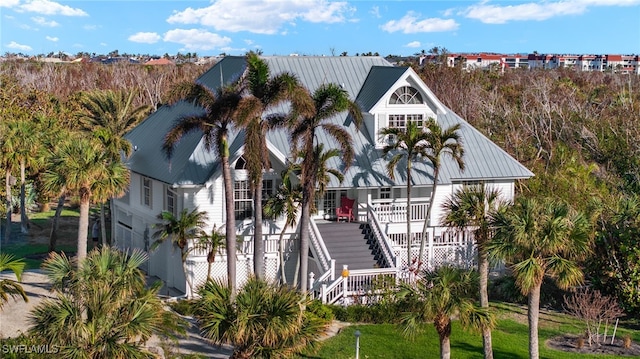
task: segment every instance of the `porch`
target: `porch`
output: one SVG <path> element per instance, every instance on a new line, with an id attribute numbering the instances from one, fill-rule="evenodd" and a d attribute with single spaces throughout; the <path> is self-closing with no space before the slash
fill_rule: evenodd
<path id="1" fill-rule="evenodd" d="M 407 240 L 406 212 L 407 203 L 400 200 L 389 201 L 369 199 L 366 205 L 359 204 L 355 223 L 317 218 L 312 219 L 309 228 L 310 237 L 309 290 L 312 296 L 328 303 L 349 303 L 366 300 L 373 300 L 375 291 L 404 281 L 411 280 L 418 261 L 425 214 L 429 203 L 424 199 L 412 200 L 410 215 L 411 221 L 411 239 Z M 421 268 L 433 268 L 449 262 L 471 268 L 475 263 L 475 246 L 470 231 L 459 232 L 440 227 L 429 226 L 427 230 L 421 262 Z M 290 228 L 282 240 L 276 231 L 265 232 L 265 277 L 269 280 L 279 280 L 283 274 L 291 285 L 296 272 L 298 253 L 298 228 Z M 223 250 L 209 268 L 205 251 L 192 251 L 187 261 L 187 281 L 196 287 L 205 281 L 209 273 L 214 278 L 226 278 L 226 255 Z M 236 255 L 238 284 L 243 283 L 253 272 L 253 243 L 250 231 L 243 231 L 239 241 Z M 151 268 L 163 263 L 152 258 Z M 407 261 L 408 245 L 411 251 L 411 263 Z M 179 261 L 172 271 L 178 273 Z M 282 246 L 283 262 L 280 258 L 279 250 Z M 342 271 L 344 265 L 349 273 Z"/>

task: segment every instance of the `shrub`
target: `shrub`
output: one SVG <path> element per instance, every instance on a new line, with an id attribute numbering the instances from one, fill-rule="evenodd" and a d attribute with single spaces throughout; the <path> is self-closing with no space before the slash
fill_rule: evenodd
<path id="1" fill-rule="evenodd" d="M 324 305 L 320 300 L 313 300 L 306 308 L 307 312 L 311 314 L 316 316 L 316 317 L 325 321 L 328 323 L 335 319 L 334 313 L 328 305 Z"/>
<path id="2" fill-rule="evenodd" d="M 182 315 L 187 316 L 193 316 L 195 312 L 195 300 L 183 299 L 182 300 L 172 301 L 174 302 L 169 302 L 169 306 L 176 312 Z"/>

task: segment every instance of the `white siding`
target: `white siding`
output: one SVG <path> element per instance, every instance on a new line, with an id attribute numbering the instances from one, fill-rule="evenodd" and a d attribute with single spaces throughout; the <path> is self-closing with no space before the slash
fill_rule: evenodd
<path id="1" fill-rule="evenodd" d="M 186 207 L 193 208 L 197 207 L 201 211 L 207 212 L 210 226 L 216 225 L 219 229 L 225 221 L 224 188 L 224 184 L 221 176 L 219 176 L 207 183 L 207 185 L 192 191 L 185 191 L 185 195 L 184 199 Z"/>

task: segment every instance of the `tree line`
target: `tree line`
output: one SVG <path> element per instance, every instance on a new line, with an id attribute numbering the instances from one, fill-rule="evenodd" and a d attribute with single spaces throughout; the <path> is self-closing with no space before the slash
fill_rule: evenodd
<path id="1" fill-rule="evenodd" d="M 457 68 L 429 65 L 414 68 L 442 102 L 464 118 L 534 172 L 536 177 L 517 183 L 519 201 L 506 213 L 497 212 L 506 229 L 533 219 L 541 223 L 547 217 L 552 224 L 554 218 L 570 218 L 570 229 L 569 237 L 588 228 L 595 241 L 595 255 L 574 258 L 595 287 L 617 297 L 629 314 L 640 311 L 639 275 L 640 251 L 635 243 L 640 226 L 640 204 L 638 200 L 638 131 L 635 126 L 640 113 L 637 76 L 560 70 L 491 72 L 487 71 L 464 72 Z M 256 77 L 248 79 L 244 88 L 239 84 L 213 91 L 193 83 L 198 69 L 157 70 L 137 65 L 112 65 L 87 74 L 70 65 L 3 62 L 0 73 L 3 83 L 1 96 L 3 121 L 0 137 L 3 146 L 2 167 L 5 173 L 5 211 L 12 206 L 9 176 L 20 172 L 20 198 L 24 198 L 24 186 L 30 181 L 50 190 L 39 192 L 41 203 L 71 191 L 81 199 L 92 193 L 103 201 L 122 190 L 117 184 L 108 183 L 101 187 L 88 186 L 85 178 L 118 170 L 107 166 L 116 162 L 102 156 L 90 159 L 105 166 L 78 179 L 66 177 L 41 164 L 74 159 L 73 144 L 81 142 L 80 137 L 68 144 L 54 134 L 86 133 L 90 127 L 95 137 L 96 152 L 112 154 L 127 148 L 116 140 L 115 132 L 121 136 L 132 127 L 111 128 L 92 122 L 91 113 L 100 112 L 100 107 L 92 107 L 92 97 L 99 96 L 95 90 L 114 89 L 110 96 L 127 93 L 128 104 L 142 113 L 196 93 L 207 111 L 200 123 L 183 120 L 165 137 L 165 150 L 170 157 L 173 144 L 185 133 L 199 129 L 212 132 L 210 148 L 224 156 L 227 125 L 222 120 L 243 117 L 243 125 L 254 130 L 256 155 L 262 147 L 259 140 L 270 125 L 262 122 L 261 115 L 274 98 L 294 101 L 300 85 L 283 79 L 276 84 L 283 97 L 263 96 L 270 87 L 268 71 L 258 59 L 249 57 L 249 65 Z M 548 251 L 569 252 L 566 241 L 547 249 L 548 242 L 525 248 L 544 236 L 544 232 L 532 232 L 531 237 L 519 238 L 514 233 L 497 231 L 493 251 L 515 263 L 525 260 L 507 251 L 519 246 L 528 252 L 542 251 L 528 263 L 552 270 L 535 272 L 534 280 L 521 283 L 524 293 L 539 296 L 541 277 L 557 275 L 551 264 L 538 261 L 551 256 Z M 303 120 L 292 127 L 292 136 L 307 153 L 315 153 L 314 132 L 327 126 L 316 111 L 327 98 L 344 96 L 340 89 L 327 86 L 298 100 Z M 303 184 L 318 184 L 318 156 L 303 156 L 300 169 Z M 311 210 L 312 187 L 302 190 L 303 223 Z M 46 159 L 35 156 L 36 144 L 42 144 L 59 157 Z M 10 133 L 48 134 L 44 137 L 16 140 Z M 235 247 L 235 234 L 226 229 L 227 248 Z M 355 112 L 345 97 L 341 107 L 334 110 Z M 264 159 L 257 155 L 252 162 L 257 169 L 265 166 Z M 259 178 L 252 178 L 254 195 L 258 193 Z M 306 288 L 304 267 L 300 276 L 301 288 Z M 144 79 L 142 85 L 132 82 L 135 77 Z M 288 117 L 272 118 L 274 125 Z M 127 116 L 135 124 L 141 116 Z M 62 183 L 73 184 L 73 189 L 60 187 Z M 571 203 L 573 208 L 564 208 L 562 203 Z M 539 205 L 539 198 L 551 199 Z M 570 280 L 564 286 L 578 283 Z M 20 126 L 36 126 L 20 130 Z M 73 78 L 73 85 L 64 85 Z M 102 126 L 105 131 L 94 131 Z"/>

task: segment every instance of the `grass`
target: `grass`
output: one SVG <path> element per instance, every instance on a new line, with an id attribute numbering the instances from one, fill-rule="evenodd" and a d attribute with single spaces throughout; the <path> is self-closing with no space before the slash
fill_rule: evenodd
<path id="1" fill-rule="evenodd" d="M 18 258 L 24 258 L 26 264 L 25 269 L 36 269 L 40 267 L 43 260 L 47 257 L 48 251 L 48 240 L 52 219 L 55 214 L 55 210 L 49 210 L 51 211 L 30 213 L 29 216 L 31 227 L 29 237 L 23 242 L 9 244 L 1 246 L 1 252 L 12 254 Z M 61 226 L 58 232 L 58 243 L 56 246 L 56 251 L 71 252 L 77 251 L 77 219 L 79 216 L 78 210 L 65 209 L 61 213 L 61 220 L 70 220 L 74 224 L 69 228 Z M 35 237 L 39 238 L 34 243 Z"/>
<path id="2" fill-rule="evenodd" d="M 21 244 L 19 245 L 14 245 L 2 246 L 2 252 L 12 254 L 17 258 L 23 258 L 26 264 L 24 269 L 39 269 L 43 261 L 47 257 L 48 251 L 48 244 Z M 75 252 L 78 248 L 73 245 L 57 245 L 56 248 L 58 252 Z"/>
<path id="3" fill-rule="evenodd" d="M 383 358 L 388 359 L 439 358 L 439 343 L 438 336 L 432 325 L 424 325 L 424 332 L 413 341 L 403 337 L 400 328 L 392 324 L 373 324 L 371 325 L 352 325 L 345 328 L 336 336 L 322 343 L 317 351 L 300 356 L 299 358 L 330 359 L 355 358 L 355 331 L 360 330 L 360 358 L 364 359 Z M 528 327 L 526 323 L 526 310 L 514 305 L 493 302 L 498 313 L 498 326 L 493 330 L 492 339 L 495 358 L 524 359 L 528 358 Z M 545 340 L 567 333 L 580 333 L 582 329 L 577 320 L 562 314 L 546 313 L 541 317 L 539 331 L 540 359 L 577 359 L 581 358 L 604 359 L 612 359 L 620 357 L 609 355 L 588 355 L 558 351 L 545 347 Z M 482 339 L 480 333 L 462 330 L 458 322 L 454 322 L 451 337 L 451 357 L 458 359 L 483 359 Z M 616 337 L 621 338 L 628 333 L 635 341 L 640 341 L 640 332 L 619 328 Z"/>

